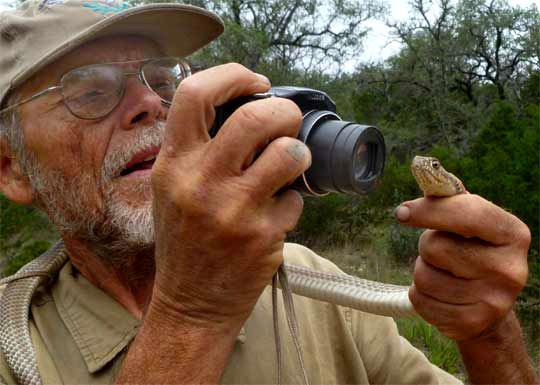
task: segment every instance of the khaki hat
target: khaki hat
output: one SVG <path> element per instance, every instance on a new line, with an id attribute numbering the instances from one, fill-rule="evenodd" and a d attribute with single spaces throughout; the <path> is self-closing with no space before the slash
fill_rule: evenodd
<path id="1" fill-rule="evenodd" d="M 84 43 L 97 38 L 115 35 L 133 35 L 149 37 L 161 46 L 168 56 L 186 56 L 209 43 L 221 34 L 224 28 L 222 20 L 215 14 L 207 10 L 189 5 L 171 4 L 154 4 L 131 8 L 119 0 L 41 0 L 39 1 L 26 1 L 19 10 L 0 13 L 0 106 L 9 91 L 20 85 L 41 69 Z"/>

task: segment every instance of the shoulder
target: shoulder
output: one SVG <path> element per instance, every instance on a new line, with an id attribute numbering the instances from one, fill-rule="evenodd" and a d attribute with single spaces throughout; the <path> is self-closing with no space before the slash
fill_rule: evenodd
<path id="1" fill-rule="evenodd" d="M 343 273 L 343 271 L 330 261 L 320 256 L 310 249 L 302 245 L 294 243 L 285 243 L 284 250 L 284 258 L 285 262 L 295 265 L 305 266 L 317 271 L 333 273 Z"/>

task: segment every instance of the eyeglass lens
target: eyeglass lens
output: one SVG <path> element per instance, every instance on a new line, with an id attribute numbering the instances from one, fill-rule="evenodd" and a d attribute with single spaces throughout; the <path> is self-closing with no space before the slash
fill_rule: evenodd
<path id="1" fill-rule="evenodd" d="M 142 68 L 142 77 L 147 86 L 159 95 L 162 100 L 167 103 L 171 103 L 176 90 L 183 79 L 189 75 L 186 66 L 173 59 L 164 58 L 146 63 Z"/>
<path id="2" fill-rule="evenodd" d="M 61 81 L 63 95 L 66 106 L 75 116 L 85 119 L 96 119 L 106 116 L 117 106 L 124 93 L 124 71 L 120 66 L 112 64 L 103 64 L 77 68 L 65 74 Z M 163 102 L 170 104 L 177 88 L 182 80 L 189 75 L 189 70 L 177 58 L 165 58 L 148 61 L 141 68 L 141 76 L 144 83 L 160 97 Z"/>

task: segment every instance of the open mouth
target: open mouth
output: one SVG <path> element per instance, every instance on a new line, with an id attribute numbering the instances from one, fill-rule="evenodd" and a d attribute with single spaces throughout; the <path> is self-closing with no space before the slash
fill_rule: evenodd
<path id="1" fill-rule="evenodd" d="M 160 148 L 151 148 L 135 155 L 121 172 L 120 175 L 121 177 L 128 176 L 134 176 L 143 174 L 147 174 L 152 168 Z"/>

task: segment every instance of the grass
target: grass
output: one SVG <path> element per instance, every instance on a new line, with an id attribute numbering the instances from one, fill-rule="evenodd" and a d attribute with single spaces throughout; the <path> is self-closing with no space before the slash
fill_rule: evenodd
<path id="1" fill-rule="evenodd" d="M 404 318 L 396 320 L 400 334 L 408 340 L 425 354 L 431 362 L 446 371 L 463 379 L 464 377 L 464 370 L 459 351 L 455 343 L 443 335 L 434 327 L 425 322 L 420 318 L 416 317 L 414 318 Z"/>

